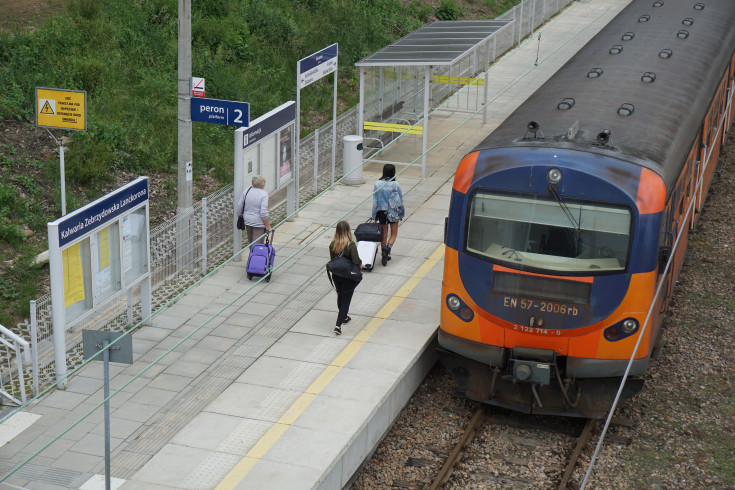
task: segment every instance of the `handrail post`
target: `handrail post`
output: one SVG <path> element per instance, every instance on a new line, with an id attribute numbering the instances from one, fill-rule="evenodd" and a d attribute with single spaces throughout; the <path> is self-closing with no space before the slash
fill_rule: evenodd
<path id="1" fill-rule="evenodd" d="M 17 341 L 13 342 L 16 357 L 16 361 L 18 369 L 18 381 L 21 393 L 21 400 L 24 405 L 26 402 L 26 394 L 24 373 L 23 364 L 21 357 L 22 355 L 21 351 L 21 347 Z"/>
<path id="2" fill-rule="evenodd" d="M 38 330 L 37 307 L 36 300 L 30 300 L 31 332 L 31 349 L 33 377 L 33 382 L 32 384 L 34 397 L 39 393 L 38 344 Z"/>
<path id="3" fill-rule="evenodd" d="M 314 171 L 314 175 L 313 194 L 316 195 L 318 194 L 318 176 L 319 154 L 319 129 L 317 128 L 314 132 L 314 166 L 313 164 Z M 334 177 L 332 173 L 332 181 Z M 334 169 L 334 166 L 331 167 Z"/>
<path id="4" fill-rule="evenodd" d="M 207 273 L 207 252 L 208 254 L 207 245 L 207 199 L 206 197 L 202 199 L 202 209 L 201 214 L 202 228 L 201 249 L 202 257 L 202 274 L 204 277 Z"/>

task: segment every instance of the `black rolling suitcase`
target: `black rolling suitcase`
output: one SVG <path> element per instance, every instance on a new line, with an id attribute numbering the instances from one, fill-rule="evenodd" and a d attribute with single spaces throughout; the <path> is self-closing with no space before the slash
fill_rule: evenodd
<path id="1" fill-rule="evenodd" d="M 383 238 L 383 226 L 370 218 L 367 222 L 362 223 L 357 226 L 355 230 L 355 237 L 358 242 L 382 242 Z"/>

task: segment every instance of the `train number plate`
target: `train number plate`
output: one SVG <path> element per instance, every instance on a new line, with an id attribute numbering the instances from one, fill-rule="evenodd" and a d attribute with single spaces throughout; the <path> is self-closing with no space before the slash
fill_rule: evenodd
<path id="1" fill-rule="evenodd" d="M 524 310 L 528 312 L 553 314 L 573 317 L 579 315 L 580 311 L 579 306 L 539 300 L 525 299 L 508 296 L 503 297 L 503 307 L 507 308 Z"/>

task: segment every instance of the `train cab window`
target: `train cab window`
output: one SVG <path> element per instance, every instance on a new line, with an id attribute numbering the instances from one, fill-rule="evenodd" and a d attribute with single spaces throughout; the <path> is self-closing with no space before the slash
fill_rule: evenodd
<path id="1" fill-rule="evenodd" d="M 465 246 L 468 252 L 493 262 L 516 268 L 587 274 L 624 270 L 627 264 L 630 237 L 631 213 L 626 207 L 595 202 L 565 201 L 566 210 L 551 196 L 522 196 L 479 190 L 472 196 Z"/>

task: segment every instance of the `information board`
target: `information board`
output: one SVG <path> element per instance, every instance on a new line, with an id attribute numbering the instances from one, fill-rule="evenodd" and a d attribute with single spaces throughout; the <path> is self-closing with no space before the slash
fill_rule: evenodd
<path id="1" fill-rule="evenodd" d="M 235 136 L 233 201 L 237 204 L 244 190 L 250 187 L 254 176 L 261 175 L 265 178 L 265 189 L 269 194 L 281 189 L 286 188 L 286 209 L 289 216 L 296 209 L 296 173 L 294 165 L 295 150 L 294 139 L 294 131 L 296 108 L 294 101 L 289 101 L 252 121 L 249 127 L 235 129 Z M 240 250 L 242 243 L 242 232 L 236 228 L 238 210 L 233 211 L 233 250 Z M 240 260 L 240 253 L 235 253 L 235 260 Z M 272 206 L 276 204 L 272 200 L 268 203 Z"/>
<path id="2" fill-rule="evenodd" d="M 103 307 L 110 300 L 140 285 L 141 313 L 145 319 L 151 315 L 151 300 L 149 236 L 148 177 L 140 177 L 130 183 L 79 209 L 48 224 L 49 257 L 54 341 L 55 348 L 57 377 L 63 376 L 66 371 L 65 360 L 65 335 L 67 328 Z"/>
<path id="3" fill-rule="evenodd" d="M 270 193 L 288 184 L 293 178 L 293 159 L 294 155 L 293 132 L 296 110 L 294 101 L 290 101 L 263 115 L 252 121 L 249 127 L 237 129 L 235 133 L 236 147 L 240 147 L 245 151 L 235 153 L 235 169 L 243 169 L 241 188 L 246 188 L 250 186 L 251 178 L 256 175 L 263 175 L 266 179 L 266 191 Z"/>

